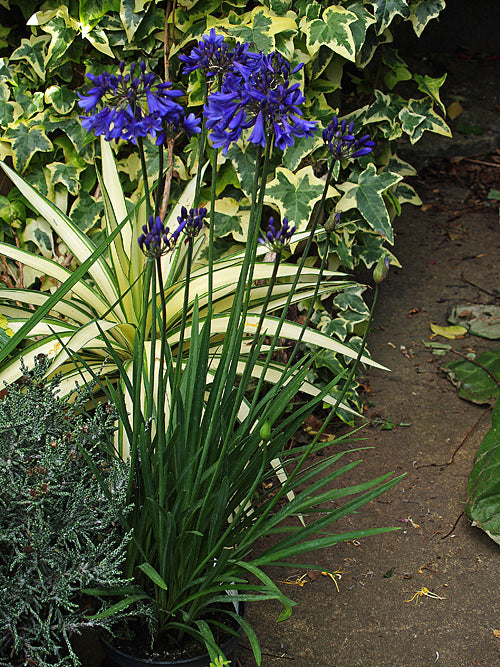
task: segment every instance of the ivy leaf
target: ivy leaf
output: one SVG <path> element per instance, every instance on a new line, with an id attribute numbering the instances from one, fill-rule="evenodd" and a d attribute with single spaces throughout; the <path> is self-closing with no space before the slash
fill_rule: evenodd
<path id="1" fill-rule="evenodd" d="M 82 34 L 97 50 L 109 56 L 114 59 L 115 57 L 109 45 L 109 42 L 106 34 L 103 29 L 99 28 L 95 28 L 90 31 Z"/>
<path id="2" fill-rule="evenodd" d="M 45 82 L 45 51 L 47 43 L 50 41 L 50 37 L 46 35 L 41 35 L 37 37 L 33 35 L 28 39 L 22 39 L 21 44 L 10 56 L 10 60 L 23 60 L 27 62 L 42 82 Z"/>
<path id="3" fill-rule="evenodd" d="M 288 169 L 294 171 L 299 166 L 301 162 L 306 156 L 311 154 L 315 150 L 324 143 L 320 134 L 313 139 L 309 137 L 302 137 L 295 139 L 294 144 L 291 146 L 287 147 L 283 154 L 283 165 Z M 330 109 L 330 116 L 331 114 L 331 107 Z"/>
<path id="4" fill-rule="evenodd" d="M 8 86 L 4 83 L 0 83 L 0 126 L 5 127 L 16 120 L 23 113 L 23 109 L 17 102 L 9 101 L 10 92 Z"/>
<path id="5" fill-rule="evenodd" d="M 374 11 L 378 29 L 377 30 L 377 34 L 383 33 L 397 15 L 408 18 L 410 11 L 408 4 L 405 0 L 370 0 L 374 7 Z"/>
<path id="6" fill-rule="evenodd" d="M 299 232 L 305 230 L 309 221 L 315 203 L 321 199 L 325 183 L 315 176 L 312 166 L 307 166 L 295 173 L 283 167 L 278 167 L 276 171 L 276 177 L 267 185 L 265 201 L 276 205 L 282 217 L 287 217 L 291 225 L 295 226 Z M 335 190 L 331 187 L 328 194 L 331 198 L 335 194 Z"/>
<path id="7" fill-rule="evenodd" d="M 401 182 L 396 185 L 393 193 L 397 199 L 400 205 L 406 203 L 418 206 L 422 206 L 422 201 L 412 186 L 405 182 Z"/>
<path id="8" fill-rule="evenodd" d="M 46 69 L 50 69 L 55 64 L 59 67 L 61 59 L 73 42 L 77 33 L 76 29 L 68 25 L 62 16 L 58 16 L 48 23 L 43 26 L 43 30 L 51 35 L 51 39 L 44 64 Z"/>
<path id="9" fill-rule="evenodd" d="M 357 284 L 355 287 L 345 289 L 340 294 L 336 296 L 333 303 L 338 308 L 343 311 L 350 310 L 362 315 L 366 318 L 369 314 L 369 310 L 361 295 L 365 288 Z"/>
<path id="10" fill-rule="evenodd" d="M 270 29 L 273 22 L 271 16 L 266 14 L 263 8 L 258 8 L 261 10 L 253 15 L 249 15 L 237 16 L 234 12 L 230 12 L 228 18 L 222 21 L 214 17 L 209 17 L 207 24 L 207 30 L 212 27 L 225 28 L 228 34 L 243 42 L 248 42 L 257 50 L 261 50 L 265 53 L 271 52 L 274 48 L 274 41 L 270 34 Z"/>
<path id="11" fill-rule="evenodd" d="M 86 191 L 81 191 L 80 195 L 71 208 L 70 217 L 72 221 L 77 225 L 80 230 L 86 233 L 98 225 L 103 215 L 103 205 L 102 201 L 95 201 Z"/>
<path id="12" fill-rule="evenodd" d="M 120 17 L 128 39 L 131 42 L 137 29 L 144 18 L 144 14 L 137 10 L 135 0 L 121 0 L 120 5 Z"/>
<path id="13" fill-rule="evenodd" d="M 22 234 L 22 239 L 24 243 L 31 241 L 37 246 L 43 256 L 50 259 L 54 256 L 53 231 L 48 222 L 39 216 L 38 218 L 30 220 Z"/>
<path id="14" fill-rule="evenodd" d="M 235 232 L 237 236 L 241 237 L 242 231 L 242 218 L 238 203 L 235 199 L 228 197 L 216 200 L 215 223 L 215 234 L 217 238 L 221 238 Z M 246 219 L 246 227 L 248 227 L 249 212 L 247 210 Z"/>
<path id="15" fill-rule="evenodd" d="M 394 102 L 390 95 L 385 94 L 378 90 L 375 90 L 375 100 L 367 109 L 364 118 L 364 123 L 375 123 L 379 124 L 388 122 L 391 126 L 396 121 L 399 109 L 395 107 Z"/>
<path id="16" fill-rule="evenodd" d="M 71 194 L 76 196 L 78 194 L 80 185 L 79 182 L 79 175 L 83 168 L 60 162 L 54 162 L 46 166 L 51 175 L 51 180 L 54 185 L 58 183 L 62 184 Z"/>
<path id="17" fill-rule="evenodd" d="M 446 5 L 445 0 L 419 0 L 421 1 L 411 5 L 410 12 L 410 19 L 416 34 L 419 37 L 430 20 L 437 17 Z"/>
<path id="18" fill-rule="evenodd" d="M 375 17 L 363 6 L 354 2 L 348 8 L 348 10 L 356 15 L 357 20 L 350 24 L 349 27 L 354 39 L 356 53 L 361 49 L 365 42 L 366 38 L 366 32 L 369 26 L 375 23 L 376 21 Z"/>
<path id="19" fill-rule="evenodd" d="M 264 0 L 265 4 L 269 7 L 269 9 L 277 14 L 277 15 L 282 16 L 290 9 L 292 4 L 292 0 Z"/>
<path id="20" fill-rule="evenodd" d="M 12 201 L 5 197 L 0 195 L 0 218 L 10 226 L 15 227 L 19 227 L 19 221 L 24 221 L 26 218 L 26 211 L 25 206 L 21 199 L 15 199 Z"/>
<path id="21" fill-rule="evenodd" d="M 76 93 L 65 86 L 61 86 L 51 85 L 45 92 L 45 101 L 47 104 L 51 104 L 56 112 L 61 115 L 66 115 L 72 110 L 78 98 Z"/>
<path id="22" fill-rule="evenodd" d="M 446 115 L 446 109 L 439 96 L 439 90 L 446 80 L 447 75 L 446 73 L 441 77 L 435 78 L 425 75 L 424 76 L 417 74 L 413 76 L 418 85 L 418 89 L 432 99 Z"/>
<path id="23" fill-rule="evenodd" d="M 358 20 L 356 14 L 341 7 L 335 6 L 326 8 L 322 18 L 318 18 L 311 21 L 302 19 L 300 26 L 307 38 L 306 43 L 310 55 L 314 57 L 319 50 L 321 46 L 325 46 L 347 59 L 354 62 L 356 49 L 353 35 L 350 29 L 350 25 Z"/>
<path id="24" fill-rule="evenodd" d="M 247 144 L 245 152 L 238 144 L 233 143 L 227 151 L 227 156 L 232 162 L 238 176 L 241 188 L 245 195 L 250 196 L 252 191 L 255 172 L 255 167 L 256 161 L 254 145 Z"/>
<path id="25" fill-rule="evenodd" d="M 45 133 L 45 128 L 41 126 L 35 126 L 31 128 L 24 124 L 19 124 L 14 127 L 9 127 L 3 136 L 3 140 L 10 142 L 12 146 L 14 167 L 17 172 L 21 173 L 25 170 L 34 154 L 37 152 L 47 152 L 53 150 L 53 145 Z"/>
<path id="26" fill-rule="evenodd" d="M 15 101 L 20 105 L 23 111 L 24 120 L 28 119 L 35 115 L 43 111 L 44 105 L 44 95 L 42 91 L 38 91 L 33 94 L 24 86 L 21 86 L 14 90 Z"/>
<path id="27" fill-rule="evenodd" d="M 393 232 L 388 212 L 382 194 L 386 190 L 399 182 L 403 177 L 399 174 L 395 174 L 387 171 L 377 174 L 375 166 L 371 163 L 360 175 L 357 183 L 350 181 L 337 186 L 345 193 L 337 205 L 337 211 L 345 211 L 354 208 L 358 209 L 365 220 L 373 229 L 381 234 L 392 244 L 393 240 Z"/>
<path id="28" fill-rule="evenodd" d="M 120 11 L 120 0 L 80 0 L 79 5 L 80 6 L 79 11 L 80 21 L 85 24 L 88 25 L 96 22 L 108 13 Z"/>
<path id="29" fill-rule="evenodd" d="M 421 137 L 424 131 L 428 130 L 444 136 L 451 137 L 451 132 L 445 121 L 433 110 L 433 101 L 428 99 L 417 100 L 413 99 L 408 101 L 407 106 L 402 109 L 399 114 L 399 118 L 401 122 L 403 131 L 409 135 L 411 144 L 416 143 Z"/>

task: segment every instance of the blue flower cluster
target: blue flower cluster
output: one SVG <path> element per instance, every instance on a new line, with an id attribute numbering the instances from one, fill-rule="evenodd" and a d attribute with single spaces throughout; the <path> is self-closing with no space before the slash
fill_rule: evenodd
<path id="1" fill-rule="evenodd" d="M 79 94 L 79 106 L 90 116 L 82 117 L 82 125 L 87 131 L 92 131 L 98 136 L 103 135 L 107 141 L 124 139 L 135 144 L 138 138 L 149 135 L 156 139 L 156 145 L 162 145 L 168 132 L 176 133 L 182 129 L 191 134 L 200 132 L 200 121 L 191 113 L 186 117 L 183 107 L 174 100 L 183 95 L 182 91 L 172 90 L 170 82 L 158 82 L 155 73 L 146 72 L 145 62 L 141 62 L 139 66 L 132 62 L 129 73 L 124 74 L 125 64 L 121 62 L 118 75 L 110 74 L 106 72 L 100 75 L 86 74 L 94 85 L 85 95 Z"/>
<path id="2" fill-rule="evenodd" d="M 207 213 L 207 209 L 204 207 L 195 208 L 188 211 L 183 205 L 181 208 L 181 215 L 177 218 L 179 225 L 177 229 L 172 234 L 171 240 L 175 243 L 182 231 L 188 237 L 196 237 L 203 227 L 205 217 Z"/>
<path id="3" fill-rule="evenodd" d="M 158 258 L 167 253 L 172 247 L 172 243 L 168 236 L 169 232 L 169 228 L 165 227 L 159 216 L 155 217 L 151 215 L 147 224 L 142 226 L 143 234 L 138 238 L 138 243 L 141 249 L 146 256 L 154 258 Z"/>
<path id="4" fill-rule="evenodd" d="M 317 127 L 317 122 L 304 120 L 300 106 L 306 101 L 299 89 L 299 83 L 291 84 L 289 78 L 300 66 L 291 72 L 289 63 L 277 51 L 267 55 L 260 54 L 250 61 L 246 58 L 243 66 L 238 67 L 235 59 L 232 71 L 225 78 L 220 89 L 210 95 L 204 109 L 206 121 L 214 147 L 223 149 L 224 154 L 231 144 L 240 138 L 244 130 L 253 128 L 248 140 L 252 143 L 265 146 L 267 142 L 273 140 L 277 147 L 282 150 L 293 144 L 297 137 L 312 136 Z"/>
<path id="5" fill-rule="evenodd" d="M 347 121 L 343 120 L 339 123 L 337 116 L 334 116 L 332 121 L 323 131 L 323 141 L 328 147 L 329 151 L 334 153 L 339 158 L 357 158 L 371 153 L 375 143 L 368 134 L 358 138 L 354 135 L 354 129 L 355 125 L 353 120 L 347 127 Z"/>
<path id="6" fill-rule="evenodd" d="M 179 59 L 185 63 L 182 73 L 187 74 L 199 69 L 208 79 L 216 76 L 221 80 L 230 72 L 238 72 L 245 76 L 251 73 L 253 63 L 258 59 L 259 55 L 248 51 L 249 43 L 237 43 L 232 50 L 221 35 L 217 35 L 213 27 L 208 34 L 194 47 L 189 55 L 179 55 Z"/>
<path id="7" fill-rule="evenodd" d="M 157 259 L 171 250 L 175 245 L 181 233 L 193 238 L 198 235 L 203 227 L 205 217 L 207 213 L 207 209 L 203 207 L 188 210 L 182 205 L 181 211 L 181 215 L 177 217 L 178 227 L 169 235 L 169 228 L 165 226 L 160 217 L 151 215 L 147 224 L 142 227 L 143 232 L 138 239 L 138 243 L 142 251 L 146 256 Z"/>
<path id="8" fill-rule="evenodd" d="M 268 230 L 265 237 L 257 239 L 261 245 L 264 245 L 272 252 L 280 253 L 289 243 L 295 231 L 295 226 L 290 228 L 287 217 L 283 218 L 282 226 L 279 230 L 274 223 L 274 219 L 271 215 L 268 222 Z"/>

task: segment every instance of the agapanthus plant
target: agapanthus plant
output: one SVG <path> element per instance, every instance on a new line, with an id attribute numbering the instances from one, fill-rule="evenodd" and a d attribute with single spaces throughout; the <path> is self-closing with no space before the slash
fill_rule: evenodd
<path id="1" fill-rule="evenodd" d="M 124 573 L 134 584 L 116 591 L 118 608 L 149 607 L 145 622 L 150 646 L 165 635 L 180 646 L 186 634 L 205 644 L 213 660 L 221 653 L 214 630 L 222 625 L 230 635 L 236 632 L 228 621 L 214 620 L 214 611 L 236 620 L 247 634 L 260 665 L 260 650 L 254 633 L 238 606 L 226 608 L 222 603 L 269 599 L 282 601 L 285 616 L 294 604 L 261 569 L 265 564 L 285 564 L 290 557 L 344 540 L 379 532 L 380 528 L 337 535 L 321 532 L 334 521 L 371 500 L 396 482 L 387 476 L 340 490 L 330 483 L 354 464 L 331 470 L 343 454 L 322 457 L 317 464 L 305 464 L 308 455 L 326 446 L 319 438 L 343 399 L 329 397 L 339 378 L 320 391 L 308 385 L 305 379 L 313 359 L 296 354 L 302 339 L 356 358 L 350 378 L 363 355 L 308 328 L 285 319 L 290 304 L 327 294 L 339 286 L 324 266 L 313 270 L 305 264 L 313 239 L 330 234 L 322 225 L 324 206 L 334 163 L 349 156 L 333 150 L 323 196 L 307 234 L 294 232 L 298 221 L 261 220 L 271 152 L 294 144 L 295 138 L 312 136 L 317 124 L 302 117 L 300 86 L 290 83 L 291 67 L 279 54 L 252 54 L 247 44 L 228 48 L 213 32 L 184 61 L 189 69 L 198 60 L 206 77 L 213 77 L 212 66 L 233 54 L 231 65 L 216 72 L 222 78 L 211 93 L 208 84 L 198 163 L 203 164 L 207 135 L 213 146 L 211 202 L 200 202 L 203 167 L 183 199 L 162 216 L 163 168 L 160 129 L 168 125 L 176 132 L 192 133 L 199 123 L 178 104 L 181 96 L 152 77 L 144 65 L 91 79 L 95 87 L 81 98 L 85 126 L 103 135 L 103 165 L 102 188 L 107 212 L 108 238 L 96 249 L 51 205 L 4 165 L 5 170 L 53 224 L 60 236 L 76 242 L 82 264 L 70 277 L 46 260 L 39 263 L 65 281 L 56 294 L 38 299 L 39 311 L 19 323 L 18 332 L 0 354 L 5 358 L 24 334 L 51 336 L 28 347 L 29 354 L 49 353 L 50 345 L 59 345 L 50 372 L 75 367 L 66 379 L 92 379 L 119 410 L 124 447 L 118 452 L 130 460 L 127 500 L 134 510 L 122 523 L 133 532 Z M 255 143 L 256 163 L 248 238 L 244 252 L 215 261 L 213 255 L 218 148 L 226 149 L 234 141 Z M 144 198 L 133 213 L 127 213 L 108 143 L 118 139 L 137 145 L 143 170 Z M 307 416 L 329 399 L 334 409 L 308 448 L 290 444 L 290 438 Z M 147 132 L 159 143 L 159 180 L 152 192 L 141 143 Z M 305 241 L 305 250 L 297 266 L 283 262 L 291 238 Z M 283 336 L 297 341 L 288 362 L 278 363 L 275 353 Z M 353 154 L 372 147 L 370 139 L 357 140 L 340 128 Z M 208 237 L 208 264 L 194 264 L 205 233 Z M 276 539 L 256 555 L 251 550 L 257 539 L 272 534 Z M 289 412 L 289 405 L 305 390 L 313 397 Z M 27 253 L 11 250 L 9 256 L 28 261 Z M 32 294 L 17 294 L 12 297 L 28 304 Z M 339 506 L 338 498 L 357 493 L 354 499 Z M 335 509 L 314 510 L 336 499 Z M 273 262 L 259 261 L 271 249 Z M 82 350 L 81 337 L 91 343 Z M 17 325 L 9 310 L 9 325 Z"/>

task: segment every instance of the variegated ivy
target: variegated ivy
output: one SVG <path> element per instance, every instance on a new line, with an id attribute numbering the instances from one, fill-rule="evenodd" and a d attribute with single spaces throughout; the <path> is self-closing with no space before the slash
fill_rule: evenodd
<path id="1" fill-rule="evenodd" d="M 414 75 L 390 43 L 400 21 L 410 22 L 417 36 L 445 8 L 445 0 L 296 0 L 175 0 L 169 17 L 165 17 L 165 4 L 150 0 L 60 1 L 23 3 L 27 25 L 16 26 L 10 12 L 18 3 L 6 0 L 0 38 L 7 36 L 17 47 L 0 61 L 0 160 L 11 156 L 15 170 L 70 217 L 79 230 L 98 242 L 105 232 L 103 205 L 94 165 L 99 145 L 85 136 L 79 121 L 75 90 L 82 82 L 86 67 L 97 74 L 120 60 L 144 60 L 160 74 L 164 73 L 165 24 L 167 28 L 168 75 L 184 85 L 190 108 L 199 109 L 203 98 L 202 80 L 196 72 L 183 78 L 178 55 L 189 50 L 211 27 L 236 40 L 247 41 L 265 53 L 275 49 L 296 64 L 306 64 L 296 75 L 306 95 L 306 116 L 324 122 L 330 119 L 333 107 L 340 107 L 341 114 L 377 135 L 377 160 L 362 160 L 342 176 L 342 188 L 331 187 L 327 204 L 328 212 L 343 211 L 342 223 L 331 236 L 329 247 L 318 240 L 319 254 L 329 253 L 329 268 L 352 268 L 360 262 L 371 268 L 393 243 L 392 221 L 403 203 L 420 204 L 418 196 L 403 178 L 415 171 L 394 154 L 395 142 L 405 135 L 413 144 L 427 131 L 449 136 L 438 91 L 445 79 Z M 267 190 L 266 205 L 305 229 L 321 192 L 324 154 L 322 145 L 299 140 L 283 154 L 283 164 L 274 170 Z M 246 239 L 250 184 L 255 165 L 252 150 L 240 145 L 232 147 L 218 179 L 216 230 L 218 241 L 216 251 L 221 256 Z M 0 199 L 0 241 L 17 242 L 22 250 L 36 251 L 46 259 L 69 267 L 76 266 L 67 246 L 32 208 L 14 192 Z M 371 84 L 370 67 L 378 48 L 383 44 L 383 70 L 371 97 L 358 108 L 347 107 L 342 97 L 342 76 L 346 67 L 359 70 L 360 87 Z M 368 311 L 359 309 L 359 290 L 348 290 L 344 299 L 336 302 L 338 321 L 327 328 L 342 340 L 359 332 Z M 135 202 L 141 196 L 138 158 L 121 148 L 116 157 L 126 197 Z M 196 171 L 194 146 L 187 145 L 181 157 L 175 157 L 176 184 L 170 193 L 173 200 L 179 198 Z M 4 282 L 18 287 L 31 285 L 36 277 L 42 279 L 42 290 L 54 287 L 54 278 L 34 267 L 25 267 L 20 276 L 16 264 L 9 264 L 18 281 L 3 273 Z M 398 93 L 399 81 L 414 81 L 414 97 L 405 100 Z M 318 302 L 318 325 L 325 326 L 325 316 Z"/>

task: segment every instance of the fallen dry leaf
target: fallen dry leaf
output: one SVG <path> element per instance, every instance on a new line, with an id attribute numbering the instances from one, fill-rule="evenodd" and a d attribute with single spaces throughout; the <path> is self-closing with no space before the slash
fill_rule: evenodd
<path id="1" fill-rule="evenodd" d="M 500 639 L 500 630 L 493 630 L 493 633 L 495 637 Z"/>
<path id="2" fill-rule="evenodd" d="M 430 323 L 430 327 L 434 335 L 439 335 L 448 339 L 459 339 L 464 337 L 467 333 L 467 329 L 458 325 L 450 326 L 446 327 L 444 326 L 440 326 L 434 323 Z"/>

